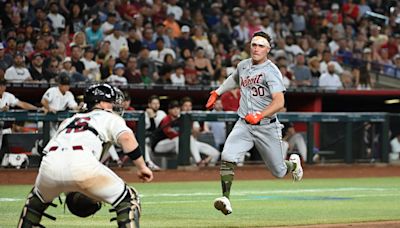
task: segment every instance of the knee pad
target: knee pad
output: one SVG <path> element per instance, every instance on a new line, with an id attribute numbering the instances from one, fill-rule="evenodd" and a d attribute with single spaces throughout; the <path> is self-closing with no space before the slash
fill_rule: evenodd
<path id="1" fill-rule="evenodd" d="M 123 194 L 121 195 L 125 197 L 119 202 L 118 201 L 116 205 L 113 205 L 114 208 L 110 210 L 110 212 L 114 212 L 115 211 L 117 215 L 117 217 L 110 220 L 111 221 L 112 221 L 116 220 L 119 228 L 139 228 L 139 220 L 141 212 L 141 208 L 139 195 L 137 191 L 132 187 L 126 186 Z"/>
<path id="2" fill-rule="evenodd" d="M 49 207 L 47 206 L 52 206 L 56 207 L 56 205 L 52 203 L 43 203 L 42 199 L 39 197 L 37 193 L 35 193 L 34 189 L 32 189 L 28 196 L 21 214 L 20 217 L 17 228 L 43 227 L 45 226 L 40 225 L 40 223 L 42 216 L 48 217 L 49 218 L 53 220 L 56 220 L 56 218 L 52 216 L 47 214 L 44 211 Z"/>

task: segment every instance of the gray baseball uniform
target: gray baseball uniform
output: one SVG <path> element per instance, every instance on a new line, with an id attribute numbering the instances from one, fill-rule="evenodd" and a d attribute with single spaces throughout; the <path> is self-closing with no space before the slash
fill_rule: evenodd
<path id="1" fill-rule="evenodd" d="M 250 113 L 260 112 L 266 108 L 272 101 L 272 94 L 278 92 L 285 92 L 285 88 L 283 84 L 282 76 L 277 66 L 269 60 L 261 64 L 253 65 L 251 59 L 246 59 L 239 63 L 235 72 L 227 80 L 233 80 L 239 84 L 241 92 L 240 106 L 238 112 L 240 118 L 235 125 L 232 131 L 229 135 L 225 144 L 222 154 L 222 160 L 230 162 L 238 162 L 241 157 L 255 145 L 265 163 L 274 176 L 281 177 L 285 176 L 287 169 L 283 159 L 283 153 L 281 129 L 281 125 L 275 115 L 270 118 L 265 118 L 261 120 L 259 125 L 252 125 L 245 122 L 244 117 Z M 220 94 L 227 88 L 220 88 L 216 91 Z"/>

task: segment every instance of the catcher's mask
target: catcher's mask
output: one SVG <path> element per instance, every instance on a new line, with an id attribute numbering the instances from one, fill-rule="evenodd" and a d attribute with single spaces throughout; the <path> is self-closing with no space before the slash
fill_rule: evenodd
<path id="1" fill-rule="evenodd" d="M 70 212 L 75 215 L 81 217 L 87 217 L 91 215 L 94 215 L 97 211 L 101 209 L 101 203 L 97 202 L 83 194 L 78 192 L 71 192 L 66 195 L 66 199 L 65 202 Z"/>

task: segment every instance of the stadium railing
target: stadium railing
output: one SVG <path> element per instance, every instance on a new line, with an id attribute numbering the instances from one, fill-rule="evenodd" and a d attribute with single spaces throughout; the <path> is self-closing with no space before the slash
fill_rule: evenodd
<path id="1" fill-rule="evenodd" d="M 314 130 L 315 124 L 325 123 L 334 124 L 344 124 L 344 142 L 345 146 L 344 151 L 344 162 L 349 163 L 354 163 L 353 148 L 353 139 L 352 139 L 354 124 L 362 122 L 366 122 L 380 124 L 380 149 L 381 156 L 380 161 L 385 163 L 389 162 L 388 156 L 389 152 L 389 135 L 390 119 L 396 118 L 396 120 L 400 120 L 400 114 L 382 112 L 366 113 L 325 113 L 303 112 L 278 113 L 279 122 L 301 122 L 306 124 L 307 145 L 308 157 L 312 158 L 315 145 L 314 136 L 315 138 Z M 185 166 L 190 165 L 190 138 L 192 121 L 214 121 L 235 122 L 238 118 L 237 112 L 220 112 L 198 111 L 182 112 L 181 125 L 181 131 L 179 145 L 181 153 L 178 156 L 177 166 Z M 71 116 L 75 113 L 69 111 L 45 114 L 41 112 L 15 111 L 0 112 L 0 121 L 30 121 L 34 122 L 43 121 L 43 137 L 45 144 L 49 139 L 49 121 L 60 121 Z M 138 122 L 136 136 L 143 152 L 144 151 L 145 139 L 145 124 L 143 111 L 128 111 L 123 114 L 124 119 Z M 308 159 L 307 163 L 312 164 L 312 159 Z"/>

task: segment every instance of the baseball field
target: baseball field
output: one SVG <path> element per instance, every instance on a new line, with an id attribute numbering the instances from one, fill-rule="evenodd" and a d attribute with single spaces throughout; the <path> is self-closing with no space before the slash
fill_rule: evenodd
<path id="1" fill-rule="evenodd" d="M 137 183 L 129 183 L 137 188 L 141 194 L 143 214 L 141 220 L 142 227 L 275 227 L 279 226 L 332 227 L 343 227 L 351 223 L 355 227 L 400 227 L 400 173 L 394 173 L 389 177 L 382 177 L 380 167 L 371 178 L 366 175 L 360 175 L 356 178 L 306 178 L 300 182 L 294 183 L 288 178 L 277 180 L 269 177 L 265 170 L 262 175 L 267 175 L 266 179 L 254 178 L 248 178 L 254 180 L 244 180 L 243 175 L 247 175 L 253 169 L 246 169 L 238 172 L 238 180 L 234 182 L 231 197 L 233 209 L 233 214 L 226 216 L 215 210 L 212 203 L 214 198 L 220 196 L 220 184 L 217 180 L 209 181 L 184 181 L 162 182 L 163 176 L 171 174 L 167 172 L 156 173 L 156 182 L 147 184 Z M 95 216 L 83 219 L 74 216 L 56 200 L 58 207 L 46 210 L 49 214 L 57 217 L 57 222 L 44 218 L 41 222 L 47 227 L 115 227 L 116 223 L 110 223 L 109 219 L 115 215 L 108 212 L 109 206 L 105 205 Z M 8 185 L 0 185 L 0 212 L 2 216 L 0 227 L 15 227 L 26 195 L 31 190 L 31 185 Z M 217 176 L 217 169 L 205 171 L 201 170 L 184 172 L 193 175 L 193 180 L 197 180 L 203 175 L 212 179 Z M 128 176 L 133 175 L 133 171 L 128 171 Z M 320 172 L 317 168 L 313 174 Z M 360 172 L 368 167 L 363 167 Z M 175 177 L 179 178 L 179 172 Z"/>

